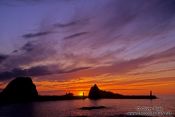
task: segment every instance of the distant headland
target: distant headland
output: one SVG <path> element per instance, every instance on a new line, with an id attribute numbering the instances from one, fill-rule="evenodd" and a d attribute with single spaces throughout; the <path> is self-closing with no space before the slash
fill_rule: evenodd
<path id="1" fill-rule="evenodd" d="M 75 96 L 71 93 L 66 93 L 65 95 L 59 96 L 42 96 L 38 95 L 38 92 L 35 85 L 30 77 L 18 77 L 16 78 L 10 82 L 0 94 L 0 103 L 4 103 L 8 102 L 9 103 L 13 102 L 34 101 L 46 101 L 63 100 L 81 99 L 89 98 L 90 99 L 156 99 L 157 97 L 153 95 L 151 90 L 150 95 L 124 95 L 111 92 L 107 91 L 100 90 L 96 84 L 90 88 L 89 95 L 87 96 Z"/>
<path id="2" fill-rule="evenodd" d="M 108 99 L 156 99 L 157 97 L 153 95 L 152 96 L 152 91 L 150 91 L 150 95 L 124 95 L 111 92 L 107 91 L 100 90 L 96 84 L 93 86 L 92 86 L 89 92 L 88 98 L 89 97 L 91 99 L 105 99 L 103 98 Z"/>

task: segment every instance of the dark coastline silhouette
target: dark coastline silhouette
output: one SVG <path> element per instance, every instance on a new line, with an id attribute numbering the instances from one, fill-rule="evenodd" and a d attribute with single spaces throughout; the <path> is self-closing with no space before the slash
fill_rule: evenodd
<path id="1" fill-rule="evenodd" d="M 20 102 L 38 101 L 48 101 L 65 100 L 80 99 L 84 99 L 87 97 L 83 96 L 74 96 L 73 93 L 66 93 L 65 95 L 59 96 L 44 96 L 38 95 L 38 93 L 35 85 L 30 77 L 17 77 L 8 84 L 0 94 L 0 104 L 4 104 Z"/>
<path id="2" fill-rule="evenodd" d="M 157 97 L 153 95 L 152 96 L 152 92 L 151 90 L 150 95 L 124 95 L 111 92 L 107 91 L 100 90 L 96 84 L 93 86 L 92 86 L 89 92 L 88 98 L 91 99 L 105 99 L 103 98 L 108 99 L 156 99 Z"/>
<path id="3" fill-rule="evenodd" d="M 127 95 L 123 95 L 107 91 L 100 90 L 96 84 L 93 86 L 91 88 L 88 96 L 75 96 L 71 93 L 66 93 L 65 95 L 59 96 L 39 96 L 35 85 L 30 77 L 18 77 L 16 78 L 10 82 L 0 94 L 0 103 L 6 103 L 30 101 L 47 101 L 64 100 L 81 99 L 89 98 L 90 99 L 156 99 L 157 97 L 153 95 L 152 96 L 152 92 L 150 92 L 150 95 L 130 95 L 132 96 Z"/>

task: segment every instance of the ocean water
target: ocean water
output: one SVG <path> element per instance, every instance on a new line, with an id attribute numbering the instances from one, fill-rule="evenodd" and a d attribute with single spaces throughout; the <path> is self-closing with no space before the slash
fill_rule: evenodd
<path id="1" fill-rule="evenodd" d="M 106 117 L 114 117 L 122 114 L 125 115 L 137 114 L 138 115 L 150 115 L 156 117 L 175 117 L 174 115 L 175 111 L 175 96 L 159 96 L 158 95 L 159 99 L 152 100 L 144 99 L 111 99 L 91 100 L 87 99 L 81 100 L 74 100 L 56 101 L 36 102 L 19 104 L 15 104 L 0 106 L 0 117 L 66 117 L 75 116 Z M 80 108 L 87 106 L 103 106 L 107 107 L 103 109 L 89 110 L 81 110 Z"/>

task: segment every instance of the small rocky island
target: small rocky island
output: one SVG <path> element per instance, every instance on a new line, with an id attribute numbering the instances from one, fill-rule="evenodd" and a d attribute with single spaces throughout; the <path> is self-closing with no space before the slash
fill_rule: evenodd
<path id="1" fill-rule="evenodd" d="M 71 93 L 66 93 L 65 95 L 59 96 L 42 96 L 38 95 L 38 92 L 35 85 L 30 77 L 18 77 L 16 78 L 10 82 L 0 94 L 0 104 L 3 103 L 19 102 L 34 101 L 47 101 L 64 100 L 81 99 L 89 98 L 90 99 L 156 99 L 157 97 L 151 94 L 153 93 L 151 91 L 150 95 L 123 95 L 99 89 L 97 85 L 92 86 L 89 92 L 88 98 L 87 96 L 75 96 Z"/>
<path id="2" fill-rule="evenodd" d="M 156 99 L 157 97 L 153 95 L 152 96 L 152 91 L 150 91 L 150 95 L 124 95 L 111 92 L 102 90 L 100 90 L 96 84 L 93 86 L 92 86 L 89 92 L 88 98 L 93 99 Z"/>

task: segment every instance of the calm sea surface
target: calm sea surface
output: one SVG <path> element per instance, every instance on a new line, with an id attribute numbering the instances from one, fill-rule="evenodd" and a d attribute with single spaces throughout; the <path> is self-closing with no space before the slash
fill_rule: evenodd
<path id="1" fill-rule="evenodd" d="M 58 101 L 36 102 L 31 103 L 19 104 L 14 104 L 2 106 L 0 106 L 0 117 L 57 117 L 78 116 L 86 116 L 95 117 L 116 116 L 122 114 L 141 114 L 145 115 L 150 113 L 155 116 L 168 117 L 175 117 L 175 116 L 172 115 L 175 113 L 175 96 L 157 96 L 161 99 L 151 100 L 146 100 L 142 99 L 138 100 L 134 99 L 103 99 L 95 101 L 90 100 L 88 99 L 82 100 L 78 100 Z M 103 106 L 107 107 L 107 108 L 95 110 L 84 110 L 78 109 L 85 106 Z"/>

